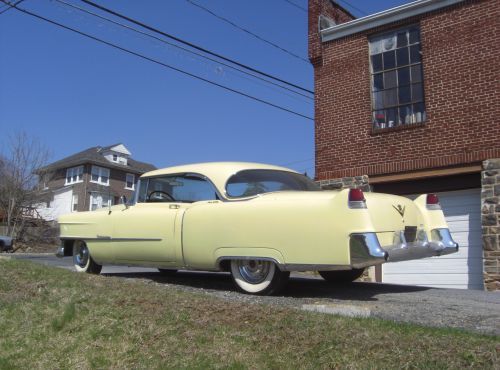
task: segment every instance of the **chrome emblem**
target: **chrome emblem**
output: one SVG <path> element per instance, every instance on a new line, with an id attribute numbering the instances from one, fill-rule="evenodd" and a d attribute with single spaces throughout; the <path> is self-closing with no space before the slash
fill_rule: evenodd
<path id="1" fill-rule="evenodd" d="M 405 209 L 405 207 L 398 204 L 399 205 L 395 206 L 393 204 L 393 208 L 402 216 L 400 217 L 404 217 Z"/>

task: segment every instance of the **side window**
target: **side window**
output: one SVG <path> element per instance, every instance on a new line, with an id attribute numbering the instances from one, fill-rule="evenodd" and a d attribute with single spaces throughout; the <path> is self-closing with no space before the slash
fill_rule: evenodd
<path id="1" fill-rule="evenodd" d="M 190 203 L 198 201 L 211 200 L 218 199 L 214 186 L 208 181 L 200 177 L 192 175 L 164 176 L 140 180 L 140 185 L 138 201 L 141 202 L 183 202 Z"/>

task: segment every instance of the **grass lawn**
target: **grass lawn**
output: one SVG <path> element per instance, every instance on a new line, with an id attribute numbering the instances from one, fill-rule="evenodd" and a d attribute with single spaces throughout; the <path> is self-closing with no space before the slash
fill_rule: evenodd
<path id="1" fill-rule="evenodd" d="M 208 296 L 180 291 L 171 287 L 110 277 L 94 276 L 73 273 L 62 269 L 46 267 L 23 261 L 0 259 L 0 369 L 24 368 L 177 368 L 201 369 L 218 368 L 240 369 L 373 368 L 499 368 L 499 338 L 446 329 L 435 329 L 389 322 L 377 319 L 355 319 L 260 305 L 224 301 Z"/>

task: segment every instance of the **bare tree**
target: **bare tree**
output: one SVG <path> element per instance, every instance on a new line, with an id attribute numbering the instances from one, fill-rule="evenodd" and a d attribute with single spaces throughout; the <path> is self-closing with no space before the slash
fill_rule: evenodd
<path id="1" fill-rule="evenodd" d="M 12 237 L 20 237 L 24 228 L 27 217 L 34 216 L 29 213 L 34 211 L 36 207 L 44 198 L 43 189 L 39 185 L 39 178 L 45 175 L 39 171 L 47 162 L 50 156 L 49 151 L 38 139 L 29 136 L 25 133 L 17 133 L 8 139 L 3 150 L 0 154 L 0 210 L 6 220 L 7 234 Z"/>

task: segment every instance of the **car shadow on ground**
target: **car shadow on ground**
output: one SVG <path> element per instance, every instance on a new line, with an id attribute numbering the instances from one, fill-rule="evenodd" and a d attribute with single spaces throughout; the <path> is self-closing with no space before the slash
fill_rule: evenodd
<path id="1" fill-rule="evenodd" d="M 362 282 L 356 282 L 345 284 L 335 284 L 327 282 L 319 278 L 309 277 L 302 277 L 292 276 L 287 286 L 280 296 L 284 297 L 305 299 L 312 298 L 323 298 L 336 300 L 357 301 L 378 301 L 377 296 L 385 294 L 412 293 L 428 290 L 432 288 L 423 287 Z M 158 272 L 110 273 L 105 273 L 102 275 L 124 278 L 149 280 L 158 283 L 176 285 L 187 288 L 198 289 L 203 289 L 215 291 L 227 291 L 238 292 L 229 273 L 194 272 L 190 271 L 180 271 L 170 275 L 165 275 Z"/>

